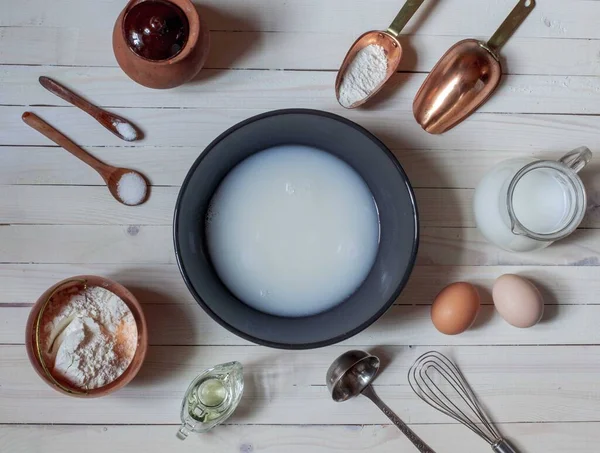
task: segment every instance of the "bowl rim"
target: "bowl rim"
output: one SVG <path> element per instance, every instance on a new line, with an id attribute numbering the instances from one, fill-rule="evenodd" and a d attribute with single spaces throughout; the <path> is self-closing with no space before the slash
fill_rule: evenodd
<path id="1" fill-rule="evenodd" d="M 189 291 L 196 301 L 211 318 L 230 332 L 241 338 L 256 344 L 278 349 L 293 350 L 301 350 L 321 348 L 338 343 L 354 336 L 367 328 L 380 318 L 393 304 L 407 284 L 415 265 L 420 239 L 418 209 L 414 192 L 406 173 L 393 153 L 376 136 L 360 125 L 339 115 L 315 109 L 291 108 L 274 110 L 253 116 L 230 127 L 207 145 L 191 166 L 182 184 L 175 204 L 173 226 L 173 236 L 175 257 L 181 275 Z M 343 334 L 324 340 L 307 343 L 288 343 L 265 340 L 246 333 L 220 318 L 196 291 L 184 267 L 178 238 L 180 205 L 185 191 L 197 168 L 212 149 L 225 138 L 240 129 L 250 124 L 263 119 L 275 116 L 289 115 L 290 114 L 301 114 L 318 116 L 340 122 L 360 132 L 366 136 L 383 152 L 387 155 L 398 172 L 402 176 L 406 186 L 413 210 L 413 218 L 415 230 L 410 258 L 405 274 L 390 298 L 375 314 L 355 328 Z"/>

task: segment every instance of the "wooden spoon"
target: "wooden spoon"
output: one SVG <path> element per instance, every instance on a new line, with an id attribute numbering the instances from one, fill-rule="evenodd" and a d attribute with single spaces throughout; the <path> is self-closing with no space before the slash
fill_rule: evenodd
<path id="1" fill-rule="evenodd" d="M 49 91 L 54 94 L 73 105 L 79 108 L 93 117 L 104 127 L 118 137 L 126 141 L 134 141 L 140 138 L 141 134 L 133 124 L 124 118 L 120 116 L 102 109 L 86 100 L 47 76 L 41 76 L 39 79 L 40 84 Z"/>
<path id="2" fill-rule="evenodd" d="M 131 206 L 142 204 L 148 198 L 148 184 L 146 178 L 140 173 L 131 169 L 114 167 L 106 164 L 89 154 L 62 133 L 47 123 L 35 114 L 31 112 L 25 112 L 22 116 L 23 121 L 28 125 L 42 134 L 90 166 L 99 173 L 107 185 L 110 192 L 115 199 L 123 204 Z M 124 175 L 133 175 L 127 178 L 140 176 L 144 184 L 144 192 L 142 196 L 134 196 L 128 201 L 123 199 L 119 191 L 119 184 Z"/>

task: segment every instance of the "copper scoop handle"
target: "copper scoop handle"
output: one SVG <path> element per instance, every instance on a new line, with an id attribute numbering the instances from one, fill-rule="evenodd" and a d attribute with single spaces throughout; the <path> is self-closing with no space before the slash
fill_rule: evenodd
<path id="1" fill-rule="evenodd" d="M 400 33 L 408 22 L 416 12 L 421 5 L 425 0 L 407 0 L 402 8 L 387 30 L 392 35 L 397 38 Z"/>
<path id="2" fill-rule="evenodd" d="M 493 51 L 497 53 L 505 45 L 508 40 L 527 17 L 536 5 L 535 0 L 520 0 L 487 43 L 487 46 Z"/>

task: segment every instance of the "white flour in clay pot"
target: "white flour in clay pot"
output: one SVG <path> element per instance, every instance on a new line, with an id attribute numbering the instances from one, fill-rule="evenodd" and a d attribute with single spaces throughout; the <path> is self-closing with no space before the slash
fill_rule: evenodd
<path id="1" fill-rule="evenodd" d="M 133 358 L 137 344 L 137 326 L 131 310 L 117 295 L 101 287 L 93 286 L 86 289 L 78 287 L 61 291 L 53 296 L 42 318 L 42 343 L 46 365 L 54 377 L 65 381 L 75 387 L 83 389 L 93 389 L 102 387 L 114 381 L 127 369 Z"/>
<path id="2" fill-rule="evenodd" d="M 340 86 L 339 93 L 339 101 L 342 106 L 349 108 L 355 103 L 364 99 L 370 95 L 385 79 L 387 72 L 387 59 L 385 51 L 383 47 L 375 44 L 371 44 L 360 50 L 347 68 Z"/>

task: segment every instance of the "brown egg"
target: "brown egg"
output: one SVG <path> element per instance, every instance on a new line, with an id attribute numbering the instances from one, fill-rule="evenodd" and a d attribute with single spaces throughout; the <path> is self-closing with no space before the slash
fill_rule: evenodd
<path id="1" fill-rule="evenodd" d="M 436 297 L 433 303 L 431 311 L 431 318 L 433 323 L 437 330 L 444 334 L 451 335 L 459 334 L 467 330 L 472 325 L 476 318 L 480 305 L 480 298 L 477 289 L 471 284 L 464 282 L 458 282 L 445 287 Z"/>
<path id="2" fill-rule="evenodd" d="M 544 309 L 543 299 L 537 288 L 529 281 L 517 275 L 511 274 L 505 274 L 498 278 L 494 284 L 493 289 L 493 300 L 497 310 L 504 320 L 515 327 L 524 328 L 532 327 L 540 321 L 543 315 Z"/>

